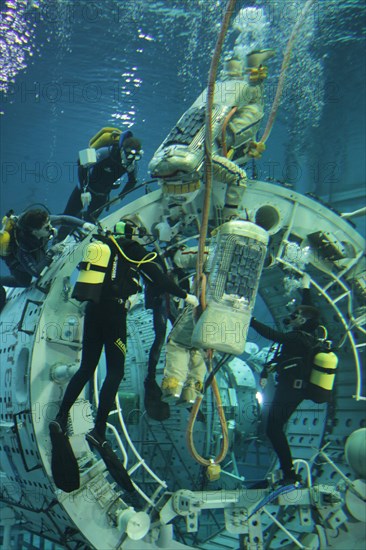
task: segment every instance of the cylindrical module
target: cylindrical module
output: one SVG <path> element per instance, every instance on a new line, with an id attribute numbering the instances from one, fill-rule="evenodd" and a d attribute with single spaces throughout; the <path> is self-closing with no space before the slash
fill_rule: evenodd
<path id="1" fill-rule="evenodd" d="M 192 338 L 192 345 L 197 348 L 214 349 L 222 352 L 238 355 L 243 354 L 251 317 L 254 306 L 268 243 L 268 233 L 262 228 L 250 222 L 238 220 L 234 220 L 223 224 L 217 229 L 217 240 L 208 280 L 208 285 L 206 297 L 207 307 L 200 317 L 195 327 Z"/>

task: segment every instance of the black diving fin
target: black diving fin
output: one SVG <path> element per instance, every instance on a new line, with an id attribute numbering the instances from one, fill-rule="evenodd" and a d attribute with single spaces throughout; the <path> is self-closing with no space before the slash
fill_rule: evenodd
<path id="1" fill-rule="evenodd" d="M 74 491 L 80 487 L 80 477 L 78 465 L 69 440 L 66 434 L 62 430 L 58 422 L 50 422 L 49 427 L 52 448 L 51 463 L 51 469 L 54 481 L 57 487 L 67 493 Z"/>
<path id="2" fill-rule="evenodd" d="M 92 449 L 95 449 L 100 455 L 112 477 L 120 487 L 129 493 L 136 491 L 136 490 L 123 464 L 111 447 L 110 443 L 105 440 L 101 442 L 98 437 L 94 437 L 93 431 L 86 435 L 86 438 Z"/>

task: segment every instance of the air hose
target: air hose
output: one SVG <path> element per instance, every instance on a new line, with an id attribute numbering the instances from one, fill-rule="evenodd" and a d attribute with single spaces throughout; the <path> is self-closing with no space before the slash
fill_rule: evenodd
<path id="1" fill-rule="evenodd" d="M 208 478 L 217 476 L 218 466 L 226 456 L 228 449 L 228 430 L 219 390 L 215 377 L 212 377 L 211 385 L 218 412 L 220 422 L 222 431 L 222 436 L 221 449 L 218 455 L 215 459 L 206 459 L 199 455 L 195 448 L 193 437 L 194 426 L 201 404 L 204 395 L 198 396 L 192 408 L 188 423 L 186 434 L 187 447 L 192 457 L 200 464 L 209 468 L 212 467 L 215 473 L 213 474 L 208 471 Z M 201 301 L 202 309 L 206 309 L 206 302 L 205 298 L 206 288 L 206 277 L 203 273 L 202 278 L 202 288 Z M 210 374 L 212 371 L 212 361 L 213 351 L 208 349 L 208 364 L 207 369 Z"/>
<path id="2" fill-rule="evenodd" d="M 221 448 L 218 456 L 213 459 L 206 459 L 199 455 L 195 448 L 193 440 L 193 431 L 196 418 L 204 395 L 198 396 L 192 408 L 188 423 L 186 434 L 187 447 L 193 458 L 200 464 L 207 467 L 215 466 L 221 463 L 225 457 L 228 451 L 228 430 L 220 394 L 215 377 L 212 380 L 212 390 L 215 399 L 222 431 L 222 436 Z M 208 371 L 212 372 L 212 353 L 210 353 Z"/>
<path id="3" fill-rule="evenodd" d="M 139 266 L 143 264 L 149 263 L 156 259 L 157 255 L 157 253 L 153 252 L 148 252 L 144 258 L 140 260 L 137 261 L 130 258 L 125 254 L 118 244 L 118 243 L 115 238 L 112 234 L 109 234 L 108 237 L 113 243 L 122 257 L 132 264 L 136 264 L 138 268 Z"/>
<path id="4" fill-rule="evenodd" d="M 288 68 L 292 50 L 303 21 L 309 10 L 316 0 L 308 0 L 306 3 L 297 23 L 294 28 L 287 44 L 281 68 L 279 80 L 275 97 L 272 106 L 268 121 L 262 137 L 259 142 L 265 143 L 270 135 L 277 113 L 279 107 L 284 86 L 286 72 Z"/>
<path id="5" fill-rule="evenodd" d="M 205 247 L 208 225 L 212 187 L 212 175 L 213 171 L 212 158 L 212 116 L 216 77 L 223 44 L 229 26 L 230 20 L 236 5 L 236 0 L 229 0 L 226 7 L 225 12 L 211 62 L 208 81 L 206 110 L 205 117 L 205 150 L 204 171 L 205 187 L 203 207 L 199 239 L 198 247 L 196 277 L 196 287 L 198 295 L 201 293 L 201 286 L 203 282 L 203 270 Z M 219 464 L 226 456 L 228 449 L 228 430 L 219 392 L 217 384 L 215 379 L 213 379 L 212 388 L 216 401 L 221 424 L 223 437 L 221 449 L 218 457 L 214 460 L 205 459 L 196 452 L 193 441 L 193 426 L 202 400 L 202 396 L 197 398 L 191 412 L 186 434 L 188 448 L 194 459 L 202 465 L 208 466 Z M 212 349 L 208 352 L 212 354 Z"/>

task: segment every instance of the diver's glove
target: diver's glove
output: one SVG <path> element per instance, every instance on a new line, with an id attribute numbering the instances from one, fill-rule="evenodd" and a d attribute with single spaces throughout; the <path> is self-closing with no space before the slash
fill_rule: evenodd
<path id="1" fill-rule="evenodd" d="M 49 255 L 52 260 L 53 256 L 60 254 L 64 251 L 66 244 L 63 242 L 59 242 L 61 243 L 57 243 L 50 248 L 47 254 L 48 255 Z"/>
<path id="2" fill-rule="evenodd" d="M 87 232 L 91 232 L 91 231 L 95 230 L 96 226 L 96 225 L 89 222 L 85 222 L 82 227 L 83 230 Z"/>
<path id="3" fill-rule="evenodd" d="M 87 208 L 90 205 L 91 201 L 91 193 L 89 192 L 82 192 L 80 197 L 83 209 Z"/>
<path id="4" fill-rule="evenodd" d="M 249 145 L 248 155 L 253 158 L 256 159 L 262 158 L 261 157 L 266 148 L 265 144 L 266 143 L 262 142 L 251 141 Z"/>
<path id="5" fill-rule="evenodd" d="M 268 370 L 266 366 L 265 365 L 262 371 L 261 370 L 260 379 L 260 386 L 263 390 L 266 386 L 268 381 Z"/>
<path id="6" fill-rule="evenodd" d="M 185 299 L 185 302 L 189 305 L 193 306 L 194 307 L 198 307 L 199 303 L 199 302 L 198 298 L 194 295 L 190 294 L 187 293 L 187 295 Z"/>
<path id="7" fill-rule="evenodd" d="M 269 379 L 265 377 L 261 377 L 263 378 L 260 378 L 260 382 L 259 383 L 261 388 L 264 389 L 266 387 L 268 380 Z"/>

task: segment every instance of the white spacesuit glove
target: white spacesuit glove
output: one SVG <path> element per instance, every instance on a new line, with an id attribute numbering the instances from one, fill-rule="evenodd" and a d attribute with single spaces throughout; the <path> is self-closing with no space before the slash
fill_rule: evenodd
<path id="1" fill-rule="evenodd" d="M 91 201 L 91 193 L 89 192 L 83 192 L 80 197 L 83 209 L 87 208 L 90 205 Z"/>
<path id="2" fill-rule="evenodd" d="M 96 227 L 95 224 L 93 224 L 89 222 L 85 222 L 82 227 L 83 230 L 87 232 L 93 231 Z"/>
<path id="3" fill-rule="evenodd" d="M 185 302 L 190 305 L 194 307 L 196 307 L 199 305 L 199 301 L 197 297 L 196 296 L 191 294 L 187 294 L 186 299 L 185 297 Z"/>

